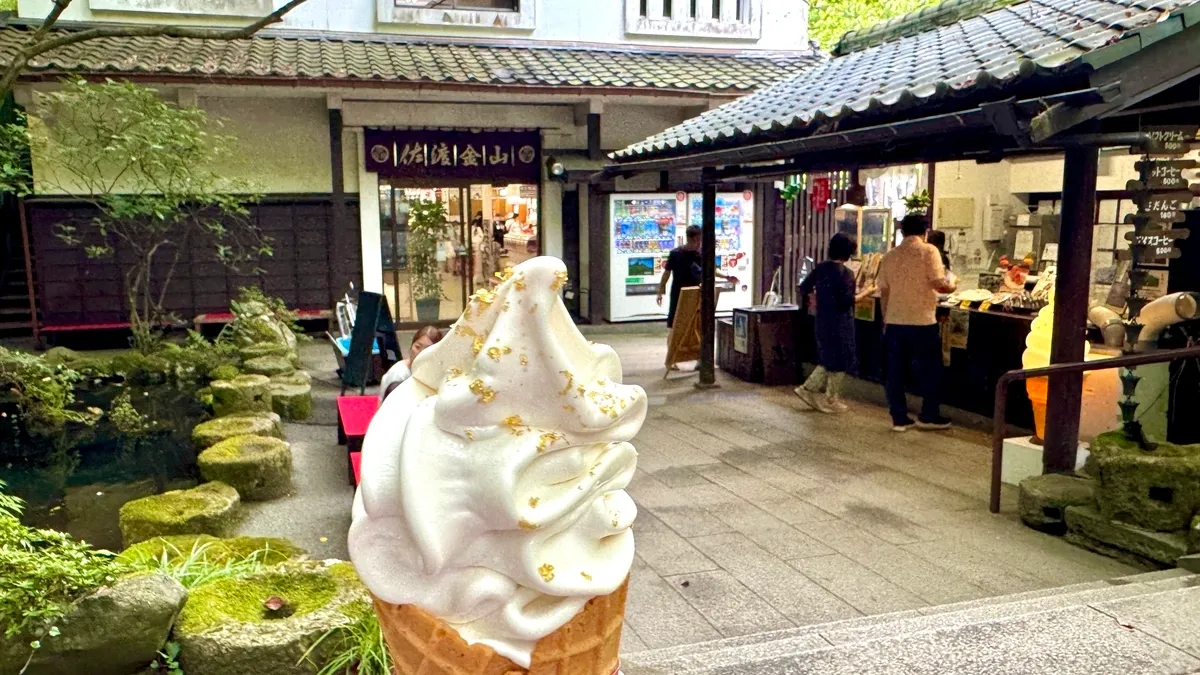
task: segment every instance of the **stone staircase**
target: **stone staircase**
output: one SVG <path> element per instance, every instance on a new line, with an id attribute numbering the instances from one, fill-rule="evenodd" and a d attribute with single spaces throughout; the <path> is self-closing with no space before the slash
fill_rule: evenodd
<path id="1" fill-rule="evenodd" d="M 1149 675 L 1200 672 L 1200 575 L 1175 569 L 1120 578 L 862 618 L 625 655 L 622 666 L 623 675 L 773 675 L 958 674 Z"/>

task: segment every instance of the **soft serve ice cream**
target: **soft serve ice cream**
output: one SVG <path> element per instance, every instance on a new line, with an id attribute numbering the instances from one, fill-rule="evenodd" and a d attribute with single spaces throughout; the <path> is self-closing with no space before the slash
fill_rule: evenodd
<path id="1" fill-rule="evenodd" d="M 558 295 L 567 277 L 561 260 L 541 257 L 504 272 L 497 288 L 479 292 L 444 340 L 424 351 L 412 365 L 413 376 L 386 398 L 363 441 L 362 484 L 356 497 L 349 543 L 351 557 L 364 582 L 380 600 L 398 605 L 415 605 L 454 628 L 468 644 L 485 644 L 517 665 L 528 668 L 536 642 L 569 622 L 590 599 L 615 592 L 628 577 L 633 557 L 632 525 L 637 509 L 624 489 L 634 475 L 637 454 L 630 442 L 641 427 L 648 408 L 642 388 L 621 384 L 621 366 L 612 348 L 587 342 L 575 327 Z"/>

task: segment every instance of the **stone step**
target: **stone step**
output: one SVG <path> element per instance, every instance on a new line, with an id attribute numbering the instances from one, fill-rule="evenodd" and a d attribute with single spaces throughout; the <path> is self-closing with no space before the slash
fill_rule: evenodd
<path id="1" fill-rule="evenodd" d="M 942 630 L 1085 606 L 1098 603 L 1200 586 L 1200 576 L 1180 570 L 1158 572 L 977 600 L 882 615 L 859 618 L 632 654 L 626 656 L 625 675 L 679 675 L 704 672 L 719 668 L 761 661 L 766 659 L 938 630 Z"/>

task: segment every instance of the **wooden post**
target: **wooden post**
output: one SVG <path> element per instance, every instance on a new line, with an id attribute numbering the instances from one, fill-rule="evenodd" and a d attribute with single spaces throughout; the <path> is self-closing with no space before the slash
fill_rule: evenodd
<path id="1" fill-rule="evenodd" d="M 345 260 L 342 252 L 345 248 L 342 238 L 349 232 L 346 221 L 347 209 L 344 183 L 343 126 L 342 109 L 332 108 L 328 110 L 331 160 L 331 222 L 328 231 L 328 240 L 330 263 L 327 270 L 331 306 L 337 302 L 342 283 L 347 282 L 340 275 Z"/>
<path id="2" fill-rule="evenodd" d="M 701 247 L 702 259 L 701 308 L 700 316 L 701 326 L 701 345 L 699 363 L 699 380 L 698 387 L 705 388 L 715 386 L 715 292 L 715 257 L 716 239 L 715 234 L 716 186 L 711 169 L 705 169 L 702 178 L 702 240 Z"/>
<path id="3" fill-rule="evenodd" d="M 1095 211 L 1098 153 L 1097 147 L 1079 147 L 1066 149 L 1064 169 L 1062 213 L 1054 304 L 1053 337 L 1050 358 L 1050 364 L 1083 362 L 1089 301 L 1090 269 Z M 1076 373 L 1049 376 L 1046 429 L 1043 459 L 1045 473 L 1070 473 L 1075 471 L 1078 444 L 1083 374 Z"/>
<path id="4" fill-rule="evenodd" d="M 589 160 L 594 161 L 599 161 L 604 159 L 601 140 L 601 126 L 602 122 L 600 113 L 589 113 L 586 120 L 588 155 Z"/>
<path id="5" fill-rule="evenodd" d="M 32 337 L 37 344 L 41 346 L 40 321 L 38 315 L 30 239 L 26 213 L 26 205 L 23 198 L 17 198 L 16 205 L 18 211 L 23 250 L 25 276 L 31 322 Z"/>

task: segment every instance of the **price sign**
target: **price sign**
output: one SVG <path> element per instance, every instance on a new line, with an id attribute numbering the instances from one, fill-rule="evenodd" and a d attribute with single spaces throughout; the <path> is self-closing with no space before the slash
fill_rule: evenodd
<path id="1" fill-rule="evenodd" d="M 971 305 L 972 304 L 970 300 L 962 300 L 960 303 L 959 307 L 962 309 L 969 309 Z"/>
<path id="2" fill-rule="evenodd" d="M 981 305 L 979 309 L 985 312 L 990 310 L 993 304 L 989 301 L 984 301 Z"/>
<path id="3" fill-rule="evenodd" d="M 1200 130 L 1200 125 L 1178 125 L 1155 127 L 1146 130 L 1151 142 L 1146 150 L 1149 154 L 1164 156 L 1181 156 L 1187 154 L 1191 147 L 1191 143 L 1197 139 L 1197 135 Z"/>
<path id="4" fill-rule="evenodd" d="M 1125 239 L 1131 242 L 1131 251 L 1138 252 L 1138 262 L 1148 262 L 1156 260 L 1177 258 L 1182 254 L 1174 245 L 1174 241 L 1187 239 L 1190 234 L 1189 230 L 1184 229 L 1156 230 L 1125 233 Z M 1132 252 L 1128 256 L 1133 257 Z"/>
<path id="5" fill-rule="evenodd" d="M 1145 171 L 1146 175 L 1145 189 L 1153 190 L 1168 189 L 1172 190 L 1189 189 L 1189 181 L 1184 171 L 1196 168 L 1199 164 L 1194 160 L 1150 160 L 1136 163 L 1136 168 L 1140 171 Z"/>
<path id="6" fill-rule="evenodd" d="M 1186 218 L 1183 210 L 1189 207 L 1194 195 L 1189 192 L 1176 192 L 1174 193 L 1150 194 L 1139 195 L 1135 197 L 1142 215 L 1147 216 L 1149 222 L 1154 222 L 1167 224 L 1184 222 Z M 1131 222 L 1130 217 L 1127 216 L 1126 222 Z"/>

